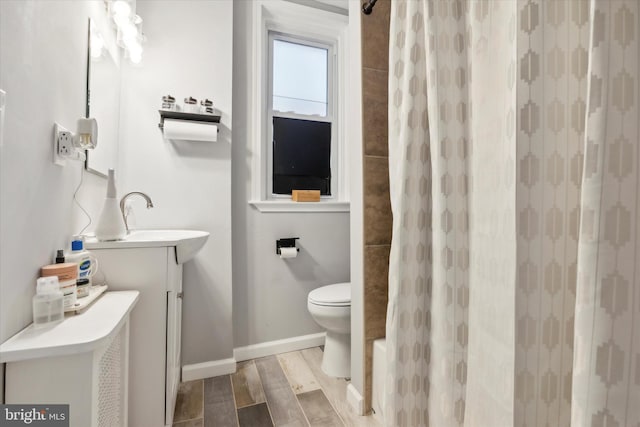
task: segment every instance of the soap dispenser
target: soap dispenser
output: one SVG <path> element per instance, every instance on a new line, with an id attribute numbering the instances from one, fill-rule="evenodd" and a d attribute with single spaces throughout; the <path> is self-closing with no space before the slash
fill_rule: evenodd
<path id="1" fill-rule="evenodd" d="M 106 197 L 103 207 L 95 232 L 96 238 L 101 241 L 120 240 L 125 237 L 126 231 L 124 222 L 117 198 L 115 182 L 115 174 L 114 169 L 108 169 L 108 181 Z"/>

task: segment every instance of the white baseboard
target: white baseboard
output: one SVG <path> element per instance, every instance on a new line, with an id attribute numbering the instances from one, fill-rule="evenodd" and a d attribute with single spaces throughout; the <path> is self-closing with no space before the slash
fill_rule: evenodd
<path id="1" fill-rule="evenodd" d="M 256 344 L 235 348 L 233 353 L 234 359 L 238 362 L 288 352 L 324 345 L 325 339 L 325 333 L 318 333 Z"/>
<path id="2" fill-rule="evenodd" d="M 189 381 L 206 378 L 229 374 L 236 372 L 236 360 L 232 358 L 187 365 L 182 366 L 182 381 Z"/>
<path id="3" fill-rule="evenodd" d="M 347 387 L 347 401 L 357 415 L 363 416 L 365 415 L 364 410 L 364 398 L 356 388 L 350 383 Z"/>
<path id="4" fill-rule="evenodd" d="M 283 353 L 319 346 L 324 344 L 325 340 L 325 333 L 318 333 L 262 343 L 236 348 L 233 353 L 235 357 L 231 358 L 182 366 L 182 381 L 189 381 L 229 374 L 236 372 L 236 362 L 248 360 Z"/>

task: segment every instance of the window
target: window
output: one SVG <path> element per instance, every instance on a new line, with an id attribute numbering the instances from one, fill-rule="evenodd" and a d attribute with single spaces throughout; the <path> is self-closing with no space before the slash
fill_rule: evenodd
<path id="1" fill-rule="evenodd" d="M 291 194 L 294 189 L 315 190 L 320 190 L 321 195 L 331 195 L 331 168 L 330 164 L 331 142 L 331 123 L 280 117 L 273 117 L 273 194 Z"/>
<path id="2" fill-rule="evenodd" d="M 262 211 L 348 211 L 344 147 L 346 99 L 346 44 L 348 16 L 286 1 L 252 1 L 255 34 L 252 52 L 252 94 L 253 122 L 250 127 L 253 141 L 252 162 L 252 204 Z M 290 194 L 293 189 L 316 189 L 321 191 L 321 201 L 317 203 L 292 203 Z"/>
<path id="3" fill-rule="evenodd" d="M 272 196 L 290 195 L 294 189 L 307 190 L 320 190 L 322 196 L 331 196 L 331 158 L 333 110 L 331 88 L 332 75 L 330 62 L 331 46 L 299 39 L 286 35 L 272 33 L 269 38 L 270 42 L 270 109 L 269 113 L 270 125 L 268 136 L 272 142 L 270 158 L 272 162 L 272 180 L 270 188 Z"/>
<path id="4" fill-rule="evenodd" d="M 274 111 L 283 112 L 290 112 L 305 115 L 327 116 L 329 84 L 328 80 L 329 58 L 329 47 L 316 47 L 302 41 L 296 41 L 273 34 L 271 39 L 272 57 L 272 107 Z"/>

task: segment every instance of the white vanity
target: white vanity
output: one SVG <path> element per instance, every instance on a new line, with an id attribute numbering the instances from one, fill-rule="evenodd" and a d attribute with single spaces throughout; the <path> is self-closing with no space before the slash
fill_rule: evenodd
<path id="1" fill-rule="evenodd" d="M 101 281 L 101 274 L 104 274 L 110 290 L 136 290 L 140 292 L 140 297 L 136 310 L 131 317 L 130 335 L 131 339 L 130 360 L 129 425 L 137 427 L 171 426 L 181 371 L 180 355 L 181 341 L 182 279 L 183 264 L 195 256 L 210 235 L 206 232 L 185 230 L 133 230 L 124 241 L 101 242 L 88 238 L 85 245 L 99 261 L 99 272 L 96 280 Z"/>

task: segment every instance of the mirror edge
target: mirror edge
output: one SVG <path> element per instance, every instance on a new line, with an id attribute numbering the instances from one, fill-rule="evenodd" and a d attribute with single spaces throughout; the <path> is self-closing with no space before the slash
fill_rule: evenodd
<path id="1" fill-rule="evenodd" d="M 90 89 L 91 67 L 91 55 L 90 51 L 91 41 L 91 26 L 94 25 L 92 18 L 88 18 L 87 37 L 87 47 L 86 51 L 87 53 L 86 58 L 87 62 L 86 69 L 86 86 L 85 91 L 86 95 L 85 110 L 85 118 L 90 118 L 90 112 L 91 94 Z M 90 150 L 85 150 L 84 169 L 88 172 L 92 173 L 103 178 L 107 178 L 107 175 L 97 170 L 93 169 L 89 166 L 89 162 Z"/>

